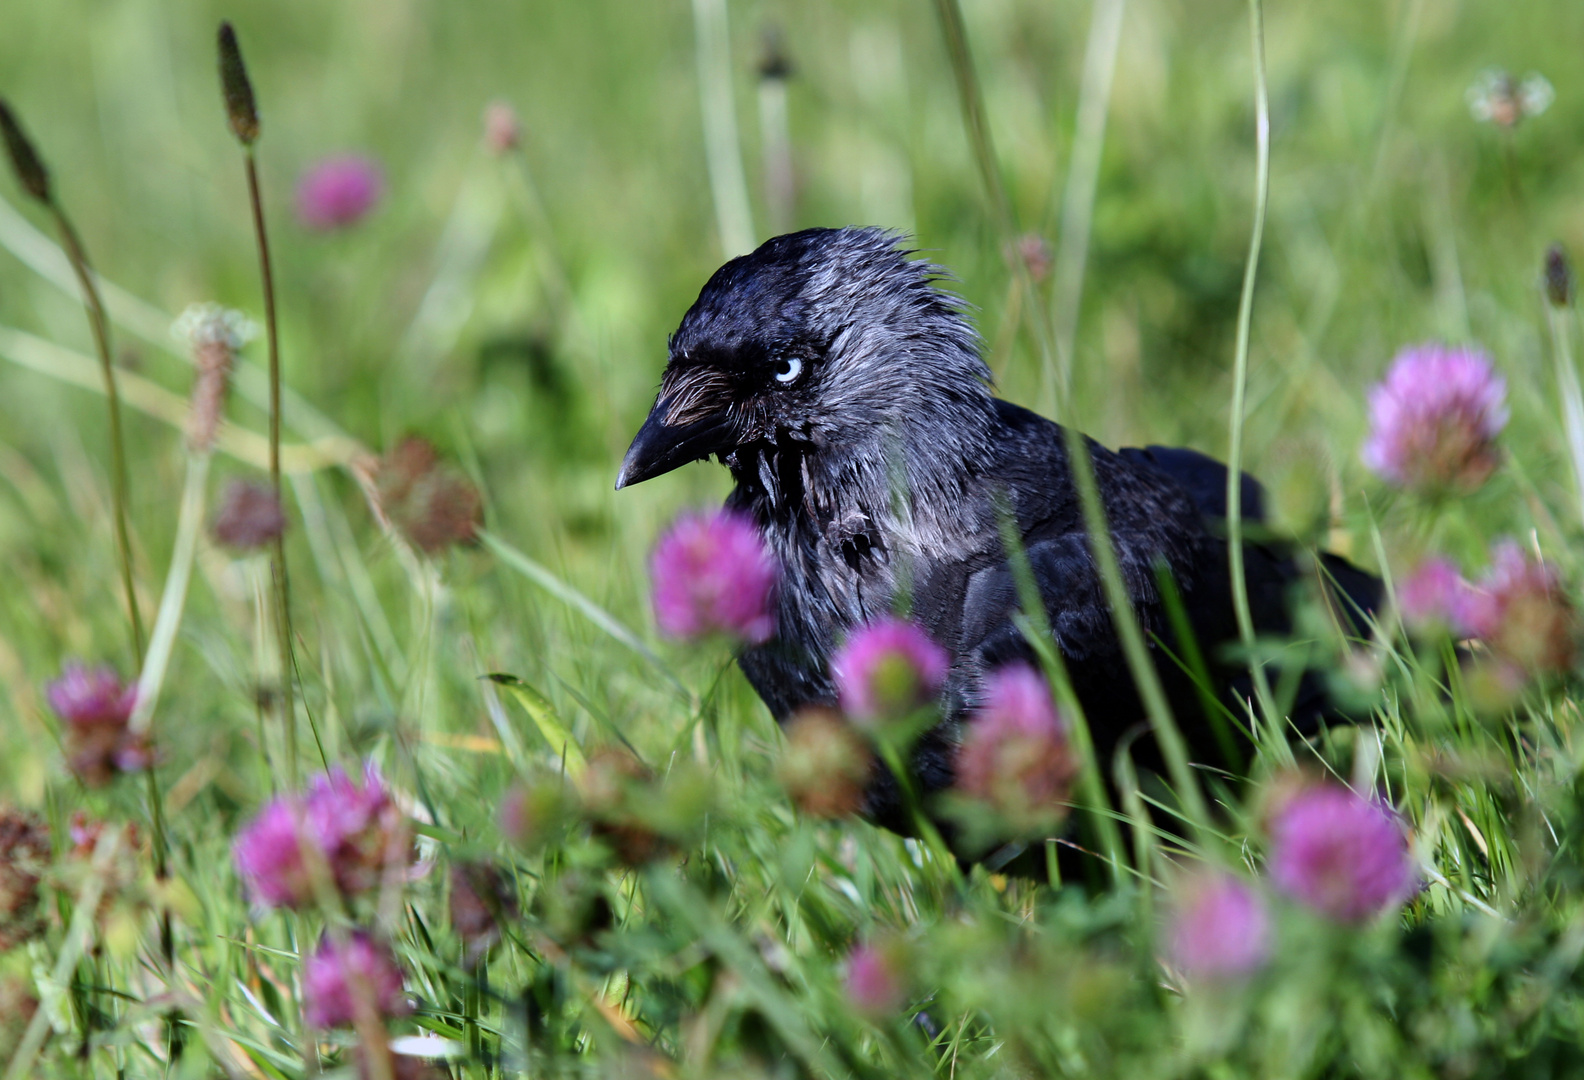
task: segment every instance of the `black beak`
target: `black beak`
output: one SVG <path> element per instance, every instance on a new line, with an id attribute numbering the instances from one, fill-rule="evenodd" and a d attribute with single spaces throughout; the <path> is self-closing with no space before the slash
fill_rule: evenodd
<path id="1" fill-rule="evenodd" d="M 685 424 L 669 425 L 664 418 L 668 403 L 663 397 L 656 404 L 635 437 L 624 459 L 615 484 L 617 490 L 661 475 L 688 463 L 731 450 L 735 444 L 735 427 L 728 411 L 719 411 Z"/>

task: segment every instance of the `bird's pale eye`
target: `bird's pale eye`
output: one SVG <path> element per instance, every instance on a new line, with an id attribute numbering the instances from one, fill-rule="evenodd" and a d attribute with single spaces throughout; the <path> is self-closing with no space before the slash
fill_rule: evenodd
<path id="1" fill-rule="evenodd" d="M 785 357 L 776 362 L 774 376 L 776 381 L 782 384 L 790 384 L 798 379 L 803 369 L 803 363 L 801 359 L 794 357 Z"/>

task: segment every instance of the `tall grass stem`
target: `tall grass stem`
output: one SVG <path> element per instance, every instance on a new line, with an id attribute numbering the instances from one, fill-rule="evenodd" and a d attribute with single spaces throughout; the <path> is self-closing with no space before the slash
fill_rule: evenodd
<path id="1" fill-rule="evenodd" d="M 693 0 L 696 47 L 696 60 L 708 171 L 723 253 L 729 258 L 748 253 L 755 246 L 750 198 L 742 157 L 738 124 L 734 102 L 727 0 Z"/>
<path id="2" fill-rule="evenodd" d="M 1579 513 L 1584 517 L 1584 392 L 1581 388 L 1578 372 L 1572 355 L 1569 307 L 1548 304 L 1548 321 L 1552 340 L 1559 392 L 1561 397 L 1564 425 L 1569 454 L 1579 495 Z"/>
<path id="3" fill-rule="evenodd" d="M 271 486 L 277 501 L 284 506 L 281 479 L 280 456 L 282 410 L 278 323 L 272 264 L 256 160 L 252 146 L 244 146 L 244 158 L 251 212 L 259 258 L 267 343 L 269 390 L 269 469 Z M 276 607 L 276 626 L 281 666 L 281 682 L 278 688 L 279 714 L 286 738 L 286 768 L 290 787 L 296 789 L 298 770 L 290 605 L 290 589 L 283 531 L 275 537 L 271 563 L 271 571 Z"/>
<path id="4" fill-rule="evenodd" d="M 793 225 L 796 186 L 789 125 L 787 79 L 784 75 L 764 75 L 758 83 L 758 101 L 765 210 L 771 232 L 778 234 L 788 231 Z"/>
<path id="5" fill-rule="evenodd" d="M 1209 814 L 1201 789 L 1189 763 L 1186 744 L 1175 721 L 1160 678 L 1152 660 L 1122 574 L 1101 499 L 1087 439 L 1071 426 L 1063 428 L 1072 474 L 1078 490 L 1087 535 L 1122 649 L 1185 817 L 1198 833 L 1208 835 Z"/>
<path id="6" fill-rule="evenodd" d="M 1051 329 L 1032 274 L 1017 247 L 1018 227 L 1008 190 L 998 162 L 978 76 L 974 66 L 965 23 L 958 0 L 935 0 L 935 6 L 947 49 L 970 146 L 991 207 L 993 223 L 1000 244 L 1010 262 L 1016 295 L 1028 298 L 1020 304 L 1038 353 L 1041 391 L 1040 406 L 1047 415 L 1059 416 L 1070 404 L 1061 394 Z"/>
<path id="7" fill-rule="evenodd" d="M 70 924 L 51 976 L 52 986 L 65 986 L 94 935 L 100 903 L 108 883 L 111 865 L 121 846 L 123 825 L 111 823 L 101 834 L 95 844 L 87 878 L 76 896 Z M 33 1074 L 34 1061 L 51 1031 L 52 1010 L 41 1006 L 35 1012 L 16 1047 L 3 1080 L 21 1080 Z"/>
<path id="8" fill-rule="evenodd" d="M 1256 175 L 1253 225 L 1244 274 L 1237 321 L 1227 478 L 1227 524 L 1229 560 L 1235 614 L 1241 644 L 1245 650 L 1261 712 L 1273 738 L 1286 737 L 1277 716 L 1267 674 L 1258 655 L 1245 573 L 1241 484 L 1247 402 L 1248 365 L 1255 286 L 1262 247 L 1269 190 L 1270 147 L 1270 117 L 1264 42 L 1262 0 L 1248 0 L 1254 67 L 1256 116 Z"/>
<path id="9" fill-rule="evenodd" d="M 72 224 L 57 200 L 52 196 L 48 204 L 57 226 L 65 253 L 77 277 L 101 368 L 107 401 L 111 466 L 112 512 L 121 580 L 128 612 L 135 663 L 141 661 L 144 649 L 144 631 L 136 596 L 127 513 L 129 483 L 120 402 L 111 348 L 109 324 L 86 252 Z"/>
<path id="10" fill-rule="evenodd" d="M 1106 856 L 1115 885 L 1123 882 L 1122 843 L 1104 783 L 1101 763 L 1097 760 L 1086 714 L 1075 692 L 1062 654 L 1052 632 L 1044 604 L 1014 516 L 1007 505 L 999 515 L 1002 540 L 1018 591 L 1023 613 L 1016 623 L 1035 651 L 1058 703 L 1067 715 L 1082 770 L 1079 777 L 1079 793 L 1091 812 L 1094 828 Z"/>
<path id="11" fill-rule="evenodd" d="M 1086 264 L 1114 73 L 1127 0 L 1095 0 L 1085 55 L 1073 146 L 1063 193 L 1059 234 L 1053 273 L 1052 322 L 1055 342 L 1057 398 L 1068 399 Z"/>

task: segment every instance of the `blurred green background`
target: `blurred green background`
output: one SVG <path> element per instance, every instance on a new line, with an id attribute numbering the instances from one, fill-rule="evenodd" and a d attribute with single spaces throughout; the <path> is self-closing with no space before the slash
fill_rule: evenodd
<path id="1" fill-rule="evenodd" d="M 637 627 L 648 628 L 643 562 L 657 529 L 679 508 L 719 498 L 727 475 L 707 465 L 616 494 L 614 467 L 652 398 L 670 330 L 722 257 L 706 162 L 691 6 L 608 0 L 550 3 L 53 0 L 7 6 L 0 42 L 0 84 L 38 143 L 102 273 L 172 315 L 201 300 L 261 313 L 241 162 L 224 124 L 213 57 L 216 23 L 235 22 L 262 106 L 260 160 L 277 254 L 287 383 L 376 451 L 409 431 L 429 436 L 483 484 L 491 527 Z M 1254 326 L 1248 465 L 1271 485 L 1283 524 L 1373 559 L 1368 523 L 1390 512 L 1358 461 L 1367 388 L 1400 345 L 1427 338 L 1482 341 L 1511 379 L 1518 479 L 1501 478 L 1479 496 L 1499 528 L 1522 490 L 1570 501 L 1537 287 L 1542 252 L 1553 239 L 1584 249 L 1584 105 L 1576 83 L 1584 4 L 1408 1 L 1270 4 L 1267 27 L 1273 131 L 1270 214 Z M 1246 7 L 1229 0 L 1129 0 L 1122 27 L 1077 334 L 1070 419 L 1106 443 L 1177 442 L 1225 455 L 1234 324 L 1252 213 L 1255 120 Z M 877 224 L 904 230 L 960 279 L 1006 396 L 1036 405 L 1039 367 L 1031 339 L 1008 318 L 1013 274 L 971 153 L 935 8 L 925 0 L 731 2 L 733 98 L 757 239 L 768 237 L 758 69 L 773 36 L 793 66 L 787 92 L 795 191 L 790 226 Z M 66 653 L 104 655 L 120 637 L 106 499 L 101 398 L 0 361 L 0 716 L 42 735 L 36 687 Z M 964 0 L 967 28 L 1017 226 L 1058 246 L 1091 5 L 1069 1 Z M 618 718 L 640 714 L 655 693 L 643 668 L 608 671 L 588 650 L 605 639 L 471 554 L 445 572 L 457 603 L 440 605 L 493 665 L 543 678 L 552 667 Z M 368 709 L 359 660 L 371 631 L 335 628 L 348 592 L 312 545 L 316 528 L 357 550 L 379 589 L 404 576 L 346 477 L 327 470 L 312 483 L 337 520 L 292 530 L 304 636 L 325 646 L 325 697 Z M 235 682 L 239 716 L 249 716 L 246 591 L 225 559 L 207 552 L 172 685 L 202 661 Z M 167 559 L 182 468 L 179 436 L 168 424 L 133 416 L 133 509 L 143 586 L 151 607 Z M 312 234 L 293 220 L 292 186 L 316 158 L 347 151 L 371 154 L 386 170 L 386 198 L 365 222 L 335 235 Z M 0 250 L 0 323 L 90 353 L 80 304 Z M 1548 75 L 1557 92 L 1549 110 L 1509 130 L 1473 119 L 1465 92 L 1490 67 Z M 116 345 L 127 367 L 185 396 L 190 375 L 179 358 L 121 330 Z M 481 145 L 483 109 L 507 101 L 522 122 L 521 154 L 503 160 Z M 390 601 L 396 641 L 435 613 Z M 412 712 L 413 686 L 394 679 L 376 712 Z M 7 177 L 0 193 L 41 229 L 48 225 Z M 27 754 L 1 768 L 36 793 Z M 233 420 L 262 431 L 262 412 L 238 399 Z M 217 707 L 195 690 L 192 717 Z M 1483 537 L 1442 541 L 1473 553 Z M 453 655 L 458 681 L 478 667 Z"/>

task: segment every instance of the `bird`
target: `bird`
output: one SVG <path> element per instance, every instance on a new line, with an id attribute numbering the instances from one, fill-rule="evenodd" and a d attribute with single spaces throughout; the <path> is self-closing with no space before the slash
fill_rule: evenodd
<path id="1" fill-rule="evenodd" d="M 774 637 L 739 651 L 739 668 L 779 723 L 810 707 L 836 706 L 831 657 L 854 630 L 903 610 L 952 658 L 935 725 L 918 737 L 906 764 L 915 793 L 927 796 L 952 786 L 954 752 L 983 697 L 987 673 L 1037 655 L 1018 624 L 1019 592 L 1002 525 L 1015 526 L 1100 762 L 1109 763 L 1123 737 L 1141 729 L 1147 714 L 1123 653 L 1085 526 L 1062 426 L 998 396 L 965 304 L 948 289 L 949 273 L 910 250 L 902 234 L 871 227 L 815 228 L 777 237 L 718 268 L 669 339 L 669 355 L 654 403 L 619 467 L 617 490 L 714 456 L 736 482 L 725 506 L 753 520 L 780 568 Z M 1121 572 L 1171 706 L 1195 762 L 1224 758 L 1194 680 L 1183 670 L 1159 573 L 1169 574 L 1220 693 L 1239 715 L 1250 692 L 1247 669 L 1223 648 L 1238 637 L 1225 532 L 1228 468 L 1200 451 L 1159 446 L 1111 450 L 1085 437 Z M 1306 573 L 1292 546 L 1268 540 L 1244 543 L 1251 618 L 1261 635 L 1290 633 L 1289 594 Z M 1358 633 L 1380 601 L 1380 581 L 1333 554 L 1312 560 L 1348 632 Z M 865 816 L 902 833 L 914 822 L 896 777 L 880 767 L 865 796 Z M 1295 724 L 1312 727 L 1329 709 L 1321 679 L 1305 675 L 1290 714 Z M 1263 488 L 1246 474 L 1240 478 L 1242 513 L 1254 530 L 1265 517 Z M 1159 770 L 1159 748 L 1143 737 L 1132 742 L 1141 767 Z"/>

